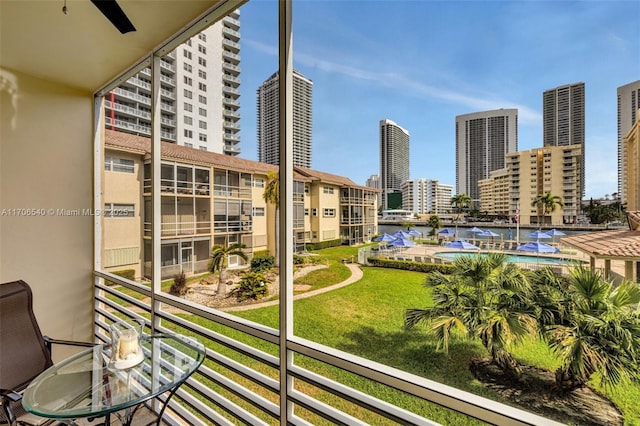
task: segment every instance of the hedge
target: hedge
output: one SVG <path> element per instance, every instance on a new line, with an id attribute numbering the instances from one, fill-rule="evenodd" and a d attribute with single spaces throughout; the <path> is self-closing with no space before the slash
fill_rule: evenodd
<path id="1" fill-rule="evenodd" d="M 453 269 L 453 265 L 445 264 L 428 263 L 400 260 L 376 258 L 368 258 L 367 261 L 372 266 L 387 268 L 397 269 L 421 272 L 440 272 L 446 274 L 450 273 Z"/>
<path id="2" fill-rule="evenodd" d="M 330 240 L 314 243 L 305 243 L 305 248 L 308 250 L 317 250 L 326 248 L 339 246 L 343 244 L 341 239 L 336 239 L 334 240 Z"/>

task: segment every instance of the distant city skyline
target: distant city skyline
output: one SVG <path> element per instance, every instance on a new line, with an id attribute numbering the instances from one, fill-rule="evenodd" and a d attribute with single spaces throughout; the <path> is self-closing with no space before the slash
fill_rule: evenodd
<path id="1" fill-rule="evenodd" d="M 619 1 L 497 2 L 444 2 L 366 1 L 302 2 L 294 4 L 294 67 L 314 82 L 313 125 L 314 169 L 346 176 L 363 186 L 369 176 L 378 172 L 378 122 L 386 118 L 392 119 L 411 132 L 411 177 L 436 179 L 445 184 L 455 184 L 455 116 L 474 112 L 502 108 L 518 108 L 518 149 L 526 150 L 543 146 L 542 94 L 545 90 L 574 82 L 586 83 L 586 197 L 600 197 L 617 191 L 617 88 L 637 80 L 640 75 L 640 2 Z M 270 2 L 250 2 L 241 8 L 243 65 L 242 98 L 242 157 L 256 159 L 255 106 L 251 105 L 252 93 L 277 66 L 277 4 Z"/>

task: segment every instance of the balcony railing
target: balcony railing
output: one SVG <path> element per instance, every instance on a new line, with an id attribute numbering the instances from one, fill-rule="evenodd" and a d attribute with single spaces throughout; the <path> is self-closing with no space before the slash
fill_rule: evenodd
<path id="1" fill-rule="evenodd" d="M 280 419 L 279 395 L 285 395 L 287 401 L 313 414 L 318 420 L 333 424 L 365 425 L 363 421 L 344 411 L 349 408 L 376 416 L 381 423 L 433 426 L 437 423 L 317 373 L 294 362 L 283 363 L 277 355 L 281 338 L 278 330 L 161 292 L 152 292 L 150 286 L 133 282 L 103 271 L 95 271 L 95 337 L 97 341 L 109 342 L 109 324 L 124 317 L 143 319 L 149 332 L 177 332 L 189 335 L 204 343 L 207 348 L 205 362 L 169 402 L 165 418 L 171 418 L 170 424 L 185 423 L 197 426 L 209 424 L 240 424 L 263 425 L 276 423 Z M 400 392 L 494 424 L 527 425 L 560 425 L 554 421 L 369 360 L 294 336 L 287 339 L 287 348 L 293 359 L 308 358 L 318 364 L 367 379 L 384 392 Z M 291 425 L 312 425 L 295 412 L 288 417 Z M 281 370 L 289 380 L 295 379 L 297 386 L 280 388 Z M 162 271 L 168 275 L 176 271 L 181 265 L 169 265 Z M 310 390 L 321 389 L 324 396 L 322 402 Z M 105 285 L 106 279 L 117 285 Z"/>

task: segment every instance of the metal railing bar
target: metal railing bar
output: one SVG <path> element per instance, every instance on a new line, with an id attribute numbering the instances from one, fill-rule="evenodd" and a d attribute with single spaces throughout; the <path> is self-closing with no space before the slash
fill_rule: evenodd
<path id="1" fill-rule="evenodd" d="M 288 341 L 288 348 L 296 352 L 396 389 L 453 410 L 492 424 L 509 425 L 533 425 L 558 426 L 562 424 L 546 418 L 494 401 L 391 367 L 328 347 L 298 337 L 294 337 Z"/>
<path id="2" fill-rule="evenodd" d="M 212 354 L 208 354 L 208 358 L 231 371 L 253 382 L 274 392 L 279 392 L 279 385 L 278 381 L 267 376 L 257 371 L 227 357 L 211 350 Z"/>
<path id="3" fill-rule="evenodd" d="M 213 424 L 227 426 L 233 426 L 234 423 L 196 398 L 188 394 L 186 395 L 178 395 L 180 399 L 190 407 L 199 413 Z M 174 417 L 170 415 L 175 413 L 175 414 L 186 420 L 188 425 L 194 425 L 198 424 L 205 425 L 211 423 L 205 423 L 193 413 L 186 409 L 184 404 L 182 402 L 172 398 L 169 403 L 165 412 L 165 416 Z M 164 398 L 157 398 L 164 403 L 166 402 L 166 397 Z M 164 417 L 162 421 L 167 421 Z M 185 423 L 177 423 L 182 425 Z"/>
<path id="4" fill-rule="evenodd" d="M 230 415 L 246 424 L 254 425 L 267 423 L 257 417 L 235 403 L 231 401 L 209 387 L 198 381 L 194 383 L 190 382 L 189 386 L 212 403 L 219 407 Z M 251 401 L 247 401 L 264 413 L 272 417 L 277 417 L 278 407 L 265 399 L 266 403 L 256 405 Z M 194 399 L 202 403 L 190 394 L 189 399 Z M 210 411 L 214 411 L 211 407 L 205 406 Z"/>
<path id="5" fill-rule="evenodd" d="M 221 387 L 249 403 L 264 412 L 267 413 L 276 418 L 279 416 L 279 408 L 274 403 L 230 379 L 206 367 L 201 367 L 200 373 L 204 375 Z M 210 397 L 209 392 L 214 392 L 212 391 L 200 390 Z M 206 369 L 206 374 L 201 371 Z"/>
<path id="6" fill-rule="evenodd" d="M 165 312 L 161 312 L 157 314 L 162 318 L 179 325 L 199 335 L 252 358 L 261 362 L 269 366 L 277 369 L 280 363 L 278 358 L 258 349 L 208 329 L 172 314 Z M 251 335 L 254 337 L 260 338 L 259 336 Z"/>
<path id="7" fill-rule="evenodd" d="M 440 424 L 386 402 L 354 389 L 302 368 L 294 365 L 288 370 L 292 375 L 303 381 L 319 388 L 357 405 L 390 419 L 399 424 L 429 426 L 439 426 Z"/>
<path id="8" fill-rule="evenodd" d="M 215 322 L 269 342 L 277 344 L 278 342 L 279 331 L 275 329 L 220 311 L 215 310 L 181 298 L 169 295 L 165 293 L 160 293 L 156 295 L 156 300 L 187 312 Z"/>
<path id="9" fill-rule="evenodd" d="M 296 390 L 294 390 L 288 394 L 288 399 L 325 419 L 331 421 L 334 425 L 355 426 L 353 425 L 367 426 L 368 424 L 354 417 L 340 411 L 335 408 L 310 397 Z"/>
<path id="10" fill-rule="evenodd" d="M 151 289 L 145 286 L 117 275 L 104 271 L 100 271 L 94 270 L 94 275 L 115 283 L 125 287 L 129 289 L 137 291 L 148 297 L 152 296 L 151 295 Z M 102 283 L 97 283 L 96 287 L 112 292 L 118 290 L 112 290 L 110 286 Z"/>

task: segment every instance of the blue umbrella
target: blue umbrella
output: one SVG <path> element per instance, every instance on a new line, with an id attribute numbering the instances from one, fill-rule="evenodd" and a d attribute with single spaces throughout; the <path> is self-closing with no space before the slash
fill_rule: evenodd
<path id="1" fill-rule="evenodd" d="M 490 237 L 496 237 L 501 235 L 490 230 L 487 230 L 479 233 L 477 233 L 477 236 Z"/>
<path id="2" fill-rule="evenodd" d="M 412 237 L 413 236 L 409 233 L 404 231 L 399 230 L 392 234 L 393 237 L 400 238 L 408 239 Z"/>
<path id="3" fill-rule="evenodd" d="M 396 239 L 397 238 L 393 236 L 386 233 L 383 234 L 373 239 L 374 242 L 388 242 L 392 241 Z"/>
<path id="4" fill-rule="evenodd" d="M 548 244 L 537 241 L 533 242 L 530 242 L 521 246 L 517 247 L 517 250 L 522 251 L 532 252 L 539 253 L 556 253 L 560 251 L 558 249 Z"/>
<path id="5" fill-rule="evenodd" d="M 551 235 L 548 234 L 541 231 L 536 231 L 529 234 L 528 233 L 528 237 L 532 238 L 541 239 L 548 238 L 552 238 Z"/>
<path id="6" fill-rule="evenodd" d="M 563 236 L 567 235 L 563 232 L 556 229 L 552 229 L 548 231 L 545 233 L 553 238 L 553 241 L 555 241 L 555 236 Z"/>
<path id="7" fill-rule="evenodd" d="M 479 247 L 476 246 L 463 240 L 455 240 L 444 245 L 448 248 L 463 249 L 467 250 L 468 249 L 474 249 L 479 250 Z"/>
<path id="8" fill-rule="evenodd" d="M 414 242 L 401 237 L 400 237 L 388 243 L 389 246 L 400 247 L 409 247 L 414 246 L 417 244 Z"/>
<path id="9" fill-rule="evenodd" d="M 438 232 L 439 235 L 443 235 L 450 236 L 455 235 L 455 231 L 447 228 L 445 228 Z"/>
<path id="10" fill-rule="evenodd" d="M 479 228 L 474 226 L 474 227 L 468 230 L 468 232 L 473 233 L 480 233 L 485 231 Z"/>
<path id="11" fill-rule="evenodd" d="M 422 233 L 414 229 L 410 229 L 407 233 L 411 235 L 412 236 L 421 236 L 422 234 Z"/>

